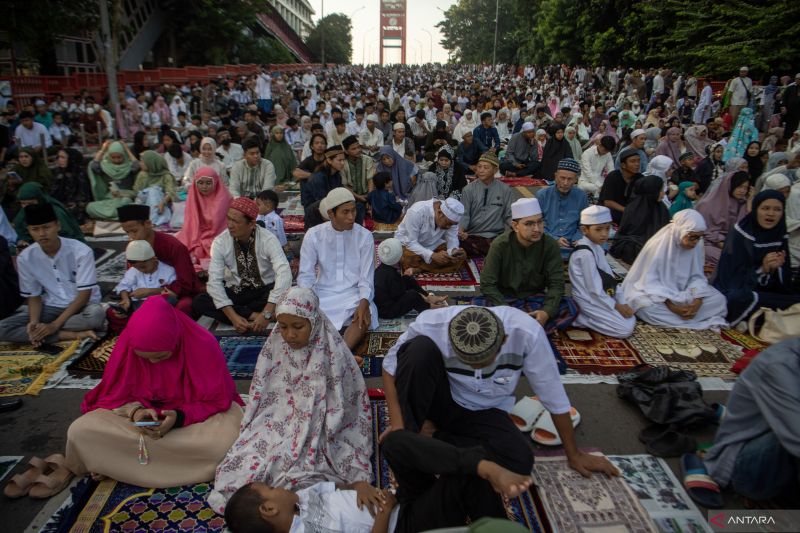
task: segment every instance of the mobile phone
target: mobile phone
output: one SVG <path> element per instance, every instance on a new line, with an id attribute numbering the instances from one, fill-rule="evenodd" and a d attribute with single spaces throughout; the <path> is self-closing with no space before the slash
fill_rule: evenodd
<path id="1" fill-rule="evenodd" d="M 146 420 L 140 420 L 142 421 L 138 421 L 134 422 L 134 425 L 138 427 L 150 427 L 159 426 L 161 422 L 160 421 Z"/>
<path id="2" fill-rule="evenodd" d="M 63 348 L 57 345 L 44 343 L 40 345 L 36 348 L 37 351 L 45 353 L 51 355 L 56 355 L 60 354 L 63 350 Z"/>

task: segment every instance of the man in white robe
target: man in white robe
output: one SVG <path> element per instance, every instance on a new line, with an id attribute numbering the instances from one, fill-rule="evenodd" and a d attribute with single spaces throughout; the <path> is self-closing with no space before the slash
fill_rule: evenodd
<path id="1" fill-rule="evenodd" d="M 339 331 L 345 328 L 343 338 L 352 351 L 359 344 L 369 330 L 378 326 L 378 313 L 374 302 L 374 291 L 375 247 L 372 233 L 360 225 L 355 224 L 356 208 L 354 196 L 347 188 L 339 187 L 330 191 L 320 204 L 320 213 L 328 222 L 313 227 L 304 236 L 300 254 L 300 268 L 297 280 L 298 287 L 312 288 L 319 298 L 321 309 Z"/>

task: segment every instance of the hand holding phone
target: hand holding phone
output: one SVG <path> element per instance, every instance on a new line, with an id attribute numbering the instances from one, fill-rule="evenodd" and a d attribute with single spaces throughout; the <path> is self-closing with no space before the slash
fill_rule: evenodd
<path id="1" fill-rule="evenodd" d="M 162 423 L 161 422 L 156 420 L 139 420 L 141 421 L 136 421 L 135 420 L 134 425 L 138 427 L 153 427 L 158 426 Z"/>

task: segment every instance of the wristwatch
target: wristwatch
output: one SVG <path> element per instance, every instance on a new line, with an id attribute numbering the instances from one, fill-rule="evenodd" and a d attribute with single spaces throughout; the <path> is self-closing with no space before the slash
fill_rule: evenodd
<path id="1" fill-rule="evenodd" d="M 268 311 L 263 311 L 262 314 L 267 321 L 270 321 L 273 317 L 273 313 L 272 313 Z"/>

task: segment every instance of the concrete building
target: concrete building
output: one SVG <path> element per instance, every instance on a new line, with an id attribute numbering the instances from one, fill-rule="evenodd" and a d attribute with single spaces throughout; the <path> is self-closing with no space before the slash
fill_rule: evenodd
<path id="1" fill-rule="evenodd" d="M 277 10 L 280 15 L 301 39 L 305 40 L 313 27 L 312 16 L 315 12 L 307 0 L 270 0 L 270 2 Z"/>

